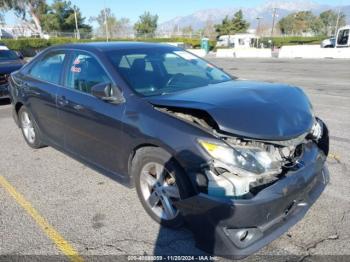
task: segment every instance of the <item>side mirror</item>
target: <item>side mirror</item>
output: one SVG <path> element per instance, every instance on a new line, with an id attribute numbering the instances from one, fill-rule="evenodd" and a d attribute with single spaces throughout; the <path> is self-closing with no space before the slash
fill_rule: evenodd
<path id="1" fill-rule="evenodd" d="M 18 51 L 16 52 L 19 58 L 19 59 L 23 60 L 24 58 L 23 54 L 21 53 L 23 52 Z"/>
<path id="2" fill-rule="evenodd" d="M 122 94 L 119 89 L 115 86 L 109 83 L 101 83 L 94 85 L 91 89 L 91 94 L 96 97 L 104 101 L 117 104 L 125 102 L 125 100 Z"/>

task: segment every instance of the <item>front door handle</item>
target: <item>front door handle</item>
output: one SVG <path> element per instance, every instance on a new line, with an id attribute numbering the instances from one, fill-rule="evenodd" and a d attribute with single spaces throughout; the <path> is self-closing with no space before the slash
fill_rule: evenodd
<path id="1" fill-rule="evenodd" d="M 69 103 L 67 99 L 66 100 L 65 96 L 60 96 L 62 97 L 58 97 L 57 101 L 60 106 L 65 106 Z"/>

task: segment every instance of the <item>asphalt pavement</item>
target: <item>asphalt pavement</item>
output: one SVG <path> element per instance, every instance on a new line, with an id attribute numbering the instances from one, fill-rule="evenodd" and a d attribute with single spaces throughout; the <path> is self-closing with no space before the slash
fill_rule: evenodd
<path id="1" fill-rule="evenodd" d="M 34 151 L 26 145 L 20 131 L 16 126 L 11 116 L 10 106 L 7 101 L 0 101 L 0 261 L 13 258 L 21 259 L 66 260 L 80 261 L 87 260 L 125 260 L 129 259 L 122 255 L 208 255 L 196 248 L 191 234 L 187 229 L 172 230 L 161 227 L 148 217 L 138 200 L 135 190 L 127 188 L 57 151 L 49 147 Z M 249 261 L 286 261 L 315 260 L 335 258 L 345 261 L 350 259 L 350 155 L 350 60 L 252 59 L 223 59 L 209 58 L 210 61 L 234 75 L 243 79 L 281 82 L 299 86 L 308 94 L 314 106 L 315 113 L 327 123 L 331 136 L 331 152 L 328 161 L 331 177 L 330 184 L 302 221 L 281 237 L 263 249 L 257 254 L 244 260 Z"/>

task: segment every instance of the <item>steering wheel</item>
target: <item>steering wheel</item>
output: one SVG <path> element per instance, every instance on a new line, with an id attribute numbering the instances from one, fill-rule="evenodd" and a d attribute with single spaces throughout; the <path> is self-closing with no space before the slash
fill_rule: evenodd
<path id="1" fill-rule="evenodd" d="M 170 77 L 168 81 L 167 82 L 166 86 L 168 87 L 169 86 L 176 80 L 185 76 L 185 75 L 181 73 L 178 73 Z"/>

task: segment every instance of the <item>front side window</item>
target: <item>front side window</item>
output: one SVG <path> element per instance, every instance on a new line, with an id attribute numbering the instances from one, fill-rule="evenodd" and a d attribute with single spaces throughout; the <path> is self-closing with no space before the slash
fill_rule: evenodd
<path id="1" fill-rule="evenodd" d="M 171 50 L 167 49 L 145 48 L 146 49 L 124 50 L 109 51 L 108 56 L 112 63 L 120 74 L 126 81 L 134 91 L 144 96 L 164 94 L 192 88 L 200 87 L 227 81 L 232 80 L 230 76 L 207 62 L 185 51 L 178 49 Z"/>
<path id="2" fill-rule="evenodd" d="M 87 93 L 91 93 L 91 89 L 94 85 L 102 83 L 109 83 L 111 82 L 109 78 L 104 70 L 97 60 L 93 57 L 87 54 L 82 54 L 76 53 L 70 63 L 68 67 L 68 72 L 66 86 L 69 88 L 81 91 Z"/>
<path id="3" fill-rule="evenodd" d="M 340 45 L 346 45 L 348 44 L 349 34 L 350 29 L 344 29 L 346 30 L 341 30 L 338 35 L 337 44 Z"/>
<path id="4" fill-rule="evenodd" d="M 56 84 L 59 84 L 60 80 L 61 73 L 63 68 L 63 63 L 65 58 L 65 54 L 60 52 L 56 52 L 45 55 L 45 57 L 33 65 L 33 66 L 29 71 L 29 75 L 37 79 Z"/>

